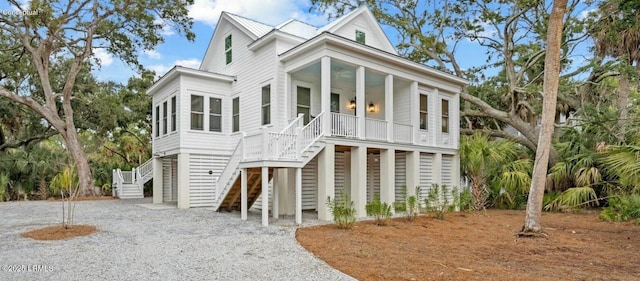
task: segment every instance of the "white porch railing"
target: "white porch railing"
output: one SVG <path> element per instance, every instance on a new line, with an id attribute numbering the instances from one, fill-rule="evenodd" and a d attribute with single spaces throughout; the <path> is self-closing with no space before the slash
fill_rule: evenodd
<path id="1" fill-rule="evenodd" d="M 413 126 L 404 124 L 396 123 L 394 123 L 393 134 L 394 141 L 400 143 L 413 143 Z"/>
<path id="2" fill-rule="evenodd" d="M 263 150 L 263 139 L 262 132 L 258 132 L 250 135 L 243 136 L 244 145 L 242 158 L 246 161 L 247 160 L 262 160 Z"/>
<path id="3" fill-rule="evenodd" d="M 370 118 L 365 118 L 365 138 L 373 140 L 387 140 L 387 120 L 382 120 Z"/>
<path id="4" fill-rule="evenodd" d="M 230 157 L 229 161 L 224 169 L 221 174 L 216 181 L 216 192 L 214 196 L 215 200 L 214 202 L 221 203 L 222 198 L 220 198 L 233 184 L 234 175 L 235 176 L 239 175 L 236 172 L 243 157 L 243 151 L 246 144 L 246 138 L 244 137 L 239 140 Z"/>
<path id="5" fill-rule="evenodd" d="M 133 184 L 134 182 L 134 171 L 122 171 L 118 169 L 119 172 L 124 184 Z"/>
<path id="6" fill-rule="evenodd" d="M 358 133 L 357 126 L 358 117 L 356 116 L 337 113 L 331 113 L 331 133 L 333 136 L 352 137 L 358 137 Z"/>
<path id="7" fill-rule="evenodd" d="M 299 147 L 301 147 L 299 153 L 306 151 L 309 147 L 323 135 L 323 120 L 325 113 L 323 112 L 317 116 L 310 122 L 300 130 Z"/>

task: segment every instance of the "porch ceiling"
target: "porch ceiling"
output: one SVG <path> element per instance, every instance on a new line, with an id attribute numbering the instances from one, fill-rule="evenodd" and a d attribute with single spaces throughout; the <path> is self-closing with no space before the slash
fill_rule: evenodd
<path id="1" fill-rule="evenodd" d="M 331 83 L 333 88 L 348 89 L 354 89 L 356 81 L 356 66 L 338 60 L 332 59 L 331 64 Z M 292 73 L 292 77 L 295 79 L 312 83 L 320 83 L 321 66 L 319 61 L 298 71 Z M 383 74 L 367 69 L 365 70 L 365 88 L 371 88 L 384 86 L 385 81 L 385 77 Z"/>

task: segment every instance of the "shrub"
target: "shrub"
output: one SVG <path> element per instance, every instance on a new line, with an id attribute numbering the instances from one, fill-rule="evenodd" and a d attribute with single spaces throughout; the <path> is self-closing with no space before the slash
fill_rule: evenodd
<path id="1" fill-rule="evenodd" d="M 420 211 L 420 194 L 421 190 L 420 186 L 416 186 L 415 191 L 415 195 L 409 196 L 405 196 L 406 200 L 406 215 L 408 220 L 412 222 L 415 218 L 416 218 Z M 407 192 L 405 187 L 403 192 L 406 194 Z"/>
<path id="2" fill-rule="evenodd" d="M 340 197 L 343 199 L 337 199 L 333 200 L 328 195 L 327 200 L 327 205 L 334 217 L 334 221 L 339 228 L 347 229 L 351 229 L 355 223 L 355 218 L 356 210 L 354 206 L 353 207 L 353 202 L 348 194 L 347 195 L 342 189 L 340 192 Z"/>
<path id="3" fill-rule="evenodd" d="M 473 197 L 471 193 L 470 189 L 466 188 L 461 192 L 459 194 L 459 199 L 458 204 L 460 211 L 472 211 L 473 209 Z"/>
<path id="4" fill-rule="evenodd" d="M 391 216 L 391 206 L 386 203 L 382 203 L 378 194 L 374 194 L 374 200 L 366 204 L 365 208 L 368 216 L 373 216 L 375 219 L 376 225 L 386 225 L 387 221 Z"/>
<path id="5" fill-rule="evenodd" d="M 607 221 L 626 221 L 636 219 L 636 223 L 640 225 L 640 194 L 632 194 L 628 195 L 624 195 L 612 197 L 609 200 L 609 206 L 603 209 L 600 214 L 600 219 Z"/>
<path id="6" fill-rule="evenodd" d="M 450 189 L 445 185 L 440 186 L 434 183 L 429 191 L 425 202 L 427 212 L 433 212 L 437 219 L 443 220 L 445 217 L 445 213 L 455 211 L 459 205 L 459 200 L 460 196 L 458 192 L 457 188 Z"/>

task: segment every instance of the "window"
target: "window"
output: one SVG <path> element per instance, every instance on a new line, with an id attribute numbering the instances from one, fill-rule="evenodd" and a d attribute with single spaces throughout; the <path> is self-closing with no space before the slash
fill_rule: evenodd
<path id="1" fill-rule="evenodd" d="M 297 114 L 301 114 L 300 113 L 304 114 L 303 121 L 304 124 L 308 124 L 310 120 L 310 88 L 307 88 L 298 86 L 297 89 Z"/>
<path id="2" fill-rule="evenodd" d="M 221 110 L 222 106 L 221 103 L 221 99 L 217 98 L 210 98 L 209 101 L 209 131 L 216 132 L 221 132 L 222 113 Z"/>
<path id="3" fill-rule="evenodd" d="M 339 94 L 333 93 L 331 93 L 330 100 L 330 111 L 333 113 L 339 113 L 340 111 L 340 106 L 339 108 L 340 103 L 339 101 L 340 97 Z"/>
<path id="4" fill-rule="evenodd" d="M 428 130 L 428 99 L 427 95 L 422 95 L 421 93 L 420 97 L 419 106 L 420 129 L 427 130 Z"/>
<path id="5" fill-rule="evenodd" d="M 167 134 L 168 132 L 168 103 L 166 100 L 163 104 L 162 110 L 163 114 L 163 134 Z"/>
<path id="6" fill-rule="evenodd" d="M 230 33 L 225 39 L 225 48 L 226 64 L 230 64 L 232 61 L 232 36 Z"/>
<path id="7" fill-rule="evenodd" d="M 239 131 L 240 118 L 239 105 L 240 107 L 239 101 L 239 97 L 237 97 L 233 99 L 232 110 L 233 108 L 232 117 L 233 122 L 232 126 L 233 132 L 235 132 Z"/>
<path id="8" fill-rule="evenodd" d="M 365 32 L 358 30 L 356 30 L 355 33 L 355 41 L 361 44 L 365 44 L 366 36 Z"/>
<path id="9" fill-rule="evenodd" d="M 449 123 L 448 125 L 449 117 L 449 105 L 448 100 L 443 99 L 441 104 L 442 118 L 442 132 L 444 133 L 448 133 L 449 131 Z"/>
<path id="10" fill-rule="evenodd" d="M 203 130 L 204 105 L 204 100 L 203 96 L 191 95 L 191 129 L 194 130 Z"/>
<path id="11" fill-rule="evenodd" d="M 155 136 L 158 137 L 160 136 L 160 106 L 156 106 L 155 125 Z"/>
<path id="12" fill-rule="evenodd" d="M 262 87 L 262 125 L 270 124 L 270 94 L 270 85 L 269 85 Z"/>
<path id="13" fill-rule="evenodd" d="M 173 96 L 171 99 L 171 130 L 172 132 L 176 131 L 177 117 L 177 113 L 176 111 L 177 107 L 176 100 L 176 96 Z"/>

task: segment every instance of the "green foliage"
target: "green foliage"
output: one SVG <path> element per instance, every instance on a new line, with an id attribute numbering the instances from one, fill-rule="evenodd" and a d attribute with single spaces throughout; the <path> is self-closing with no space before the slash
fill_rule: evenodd
<path id="1" fill-rule="evenodd" d="M 459 195 L 459 205 L 460 211 L 472 211 L 473 209 L 473 197 L 469 189 L 465 187 Z"/>
<path id="2" fill-rule="evenodd" d="M 374 194 L 374 200 L 366 204 L 365 208 L 368 216 L 373 216 L 377 225 L 386 225 L 388 221 L 392 214 L 391 210 L 391 206 L 386 203 L 382 203 L 378 194 Z"/>
<path id="3" fill-rule="evenodd" d="M 600 219 L 607 221 L 626 221 L 636 219 L 636 223 L 640 225 L 640 194 L 636 193 L 632 194 L 614 196 L 610 197 L 608 202 L 609 206 L 603 209 L 600 214 Z"/>
<path id="4" fill-rule="evenodd" d="M 568 189 L 556 196 L 551 202 L 544 206 L 544 210 L 551 211 L 556 211 L 573 210 L 580 207 L 587 205 L 587 204 L 598 205 L 598 198 L 593 188 L 589 186 L 583 187 L 577 187 Z"/>
<path id="5" fill-rule="evenodd" d="M 437 219 L 444 220 L 446 213 L 455 211 L 459 207 L 460 201 L 460 196 L 457 188 L 450 189 L 445 185 L 441 186 L 437 184 L 433 184 L 428 193 L 427 198 L 425 198 L 425 204 L 427 212 L 434 213 Z"/>
<path id="6" fill-rule="evenodd" d="M 355 218 L 356 210 L 350 197 L 347 193 L 341 190 L 338 197 L 342 199 L 336 199 L 332 200 L 328 195 L 327 200 L 327 205 L 331 212 L 334 218 L 334 221 L 339 228 L 346 229 L 350 229 L 354 226 L 355 222 Z"/>
<path id="7" fill-rule="evenodd" d="M 407 219 L 411 222 L 419 215 L 420 211 L 420 200 L 421 188 L 420 186 L 416 186 L 415 191 L 415 195 L 407 196 L 405 195 L 406 201 L 406 215 Z M 403 190 L 404 194 L 408 194 L 407 193 L 406 185 Z"/>
<path id="8" fill-rule="evenodd" d="M 6 201 L 5 200 L 5 198 L 8 198 L 6 194 L 6 192 L 9 186 L 9 178 L 8 174 L 2 173 L 0 173 L 0 202 Z"/>
<path id="9" fill-rule="evenodd" d="M 75 206 L 75 199 L 78 195 L 79 191 L 79 184 L 78 175 L 75 169 L 72 165 L 63 168 L 63 171 L 56 175 L 51 181 L 50 185 L 53 190 L 60 193 L 63 200 L 62 205 L 62 211 L 63 215 L 62 219 L 62 223 L 65 228 L 68 228 L 72 226 L 74 222 Z M 65 213 L 65 203 L 67 205 L 67 209 Z"/>

